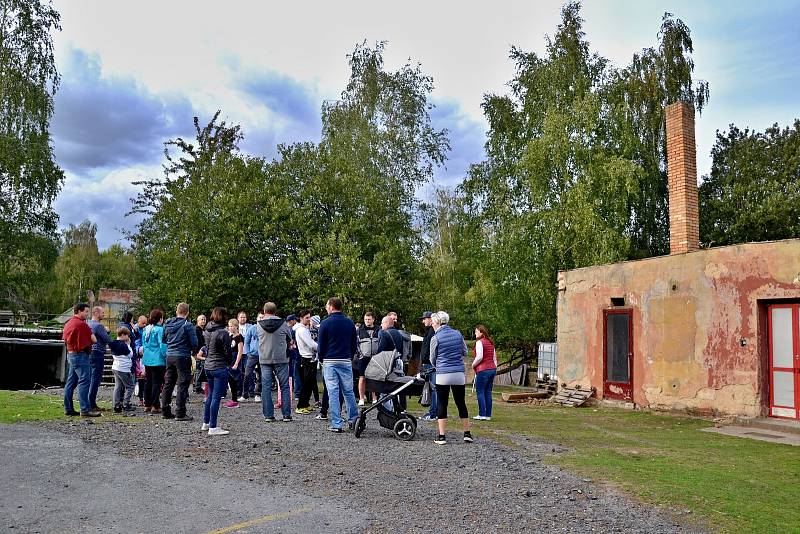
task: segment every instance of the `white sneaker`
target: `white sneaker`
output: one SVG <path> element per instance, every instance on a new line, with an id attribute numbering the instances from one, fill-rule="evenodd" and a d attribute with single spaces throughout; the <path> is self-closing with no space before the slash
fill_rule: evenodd
<path id="1" fill-rule="evenodd" d="M 226 435 L 230 432 L 219 427 L 212 427 L 214 428 L 209 428 L 208 433 L 208 435 Z"/>
<path id="2" fill-rule="evenodd" d="M 360 399 L 358 403 L 358 406 L 363 406 L 365 405 L 365 401 L 364 399 Z"/>
<path id="3" fill-rule="evenodd" d="M 260 395 L 256 395 L 254 398 L 254 402 L 261 402 L 261 397 Z"/>
<path id="4" fill-rule="evenodd" d="M 208 423 L 203 423 L 201 427 L 201 431 L 205 431 L 210 429 L 210 427 Z"/>
<path id="5" fill-rule="evenodd" d="M 244 396 L 240 396 L 237 400 L 239 402 L 244 402 L 246 400 Z"/>
<path id="6" fill-rule="evenodd" d="M 472 418 L 475 420 L 483 420 L 485 416 L 477 415 Z"/>

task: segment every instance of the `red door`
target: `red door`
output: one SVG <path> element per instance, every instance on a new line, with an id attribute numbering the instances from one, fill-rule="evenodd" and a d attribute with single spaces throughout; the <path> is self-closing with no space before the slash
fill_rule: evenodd
<path id="1" fill-rule="evenodd" d="M 770 415 L 776 417 L 800 419 L 800 304 L 777 304 L 769 306 L 768 314 L 769 320 L 769 369 L 770 391 Z"/>
<path id="2" fill-rule="evenodd" d="M 633 377 L 633 353 L 632 314 L 630 309 L 604 310 L 604 376 L 603 397 L 632 401 Z"/>

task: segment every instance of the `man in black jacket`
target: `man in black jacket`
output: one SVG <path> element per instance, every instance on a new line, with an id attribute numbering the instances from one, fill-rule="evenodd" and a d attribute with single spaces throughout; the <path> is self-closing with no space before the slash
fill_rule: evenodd
<path id="1" fill-rule="evenodd" d="M 422 343 L 421 354 L 422 371 L 427 370 L 432 368 L 430 357 L 430 347 L 431 341 L 435 333 L 432 324 L 431 316 L 433 312 L 425 311 L 420 318 L 425 328 L 425 332 Z M 437 409 L 438 407 L 435 384 L 435 373 L 431 373 L 427 379 L 431 382 L 431 404 L 427 413 L 421 419 L 431 421 L 437 419 Z"/>

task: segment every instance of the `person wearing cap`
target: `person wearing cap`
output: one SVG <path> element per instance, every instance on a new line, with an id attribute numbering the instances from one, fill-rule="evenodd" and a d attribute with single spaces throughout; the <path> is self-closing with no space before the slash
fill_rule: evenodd
<path id="1" fill-rule="evenodd" d="M 423 339 L 420 353 L 422 366 L 423 371 L 433 369 L 430 359 L 430 345 L 435 333 L 432 324 L 432 311 L 424 311 L 420 318 L 425 328 L 425 333 Z M 437 398 L 435 384 L 435 372 L 428 375 L 427 379 L 431 384 L 431 402 L 427 415 L 426 413 L 421 420 L 432 421 L 437 419 Z"/>

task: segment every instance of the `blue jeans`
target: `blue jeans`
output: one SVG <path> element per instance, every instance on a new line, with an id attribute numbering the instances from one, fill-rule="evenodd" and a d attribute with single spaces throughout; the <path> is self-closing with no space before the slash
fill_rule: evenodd
<path id="1" fill-rule="evenodd" d="M 224 368 L 210 371 L 206 370 L 206 376 L 208 384 L 208 397 L 205 402 L 203 422 L 212 428 L 216 428 L 221 399 L 227 388 L 229 375 L 227 366 Z"/>
<path id="2" fill-rule="evenodd" d="M 491 417 L 492 409 L 492 394 L 493 382 L 496 375 L 496 369 L 479 371 L 475 378 L 475 387 L 477 395 L 478 408 L 480 416 Z"/>
<path id="3" fill-rule="evenodd" d="M 348 409 L 348 422 L 353 423 L 358 416 L 358 410 L 353 389 L 352 367 L 350 360 L 338 361 L 326 361 L 323 365 L 323 376 L 329 396 L 330 409 L 329 414 L 331 422 L 331 426 L 337 428 L 342 428 L 343 422 L 341 415 L 340 392 L 342 392 Z"/>
<path id="4" fill-rule="evenodd" d="M 92 352 L 90 360 L 91 371 L 91 375 L 89 391 L 89 401 L 92 408 L 97 407 L 97 396 L 100 384 L 102 380 L 105 361 L 105 353 L 101 354 L 94 352 Z"/>
<path id="5" fill-rule="evenodd" d="M 87 412 L 91 411 L 92 407 L 89 401 L 89 391 L 91 379 L 91 373 L 90 354 L 85 353 L 68 353 L 67 356 L 69 366 L 67 376 L 64 392 L 64 402 L 65 414 L 74 411 L 73 398 L 74 391 L 77 385 L 80 408 L 80 412 Z"/>
<path id="6" fill-rule="evenodd" d="M 428 412 L 429 417 L 432 419 L 437 419 L 438 415 L 438 403 L 436 390 L 435 383 L 435 377 L 436 373 L 432 373 L 428 376 L 428 380 L 431 384 L 431 403 Z M 422 364 L 422 370 L 427 370 L 433 368 L 433 364 Z"/>
<path id="7" fill-rule="evenodd" d="M 274 418 L 274 406 L 272 396 L 272 390 L 273 372 L 277 376 L 280 389 L 282 402 L 281 409 L 283 418 L 291 418 L 292 400 L 290 394 L 288 379 L 288 362 L 281 364 L 260 364 L 262 373 L 262 393 L 261 395 L 262 413 L 265 418 Z"/>

